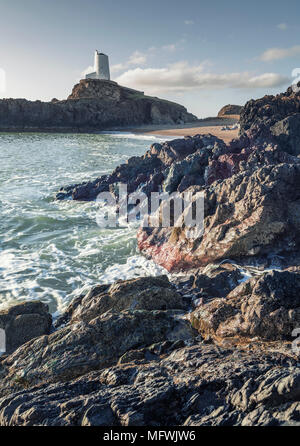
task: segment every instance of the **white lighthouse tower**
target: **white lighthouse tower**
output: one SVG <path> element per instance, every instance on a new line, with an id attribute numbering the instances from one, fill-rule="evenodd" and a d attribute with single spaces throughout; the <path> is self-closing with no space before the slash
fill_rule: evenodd
<path id="1" fill-rule="evenodd" d="M 94 59 L 94 72 L 86 75 L 86 79 L 99 79 L 110 80 L 110 76 L 109 61 L 108 56 L 103 53 L 99 53 L 97 49 L 95 52 Z"/>

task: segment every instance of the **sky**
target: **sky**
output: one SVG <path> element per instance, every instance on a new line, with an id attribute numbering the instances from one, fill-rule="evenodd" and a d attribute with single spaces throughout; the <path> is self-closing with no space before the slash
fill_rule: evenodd
<path id="1" fill-rule="evenodd" d="M 199 117 L 215 116 L 221 107 L 227 104 L 243 104 L 251 98 L 258 98 L 266 94 L 276 94 L 286 89 L 295 78 L 300 62 L 300 0 L 273 1 L 265 0 L 256 1 L 216 0 L 212 1 L 190 0 L 39 0 L 0 0 L 0 97 L 49 100 L 53 98 L 64 99 L 69 95 L 74 84 L 84 77 L 84 73 L 92 70 L 93 54 L 96 49 L 109 55 L 112 79 L 123 85 L 141 90 L 148 94 L 179 102 Z"/>

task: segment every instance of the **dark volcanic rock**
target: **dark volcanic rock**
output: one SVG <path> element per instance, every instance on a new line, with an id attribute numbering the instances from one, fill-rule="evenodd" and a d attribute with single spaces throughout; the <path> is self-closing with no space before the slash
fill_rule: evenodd
<path id="1" fill-rule="evenodd" d="M 0 392 L 7 392 L 13 382 L 17 389 L 20 382 L 26 382 L 30 386 L 48 382 L 56 382 L 69 380 L 93 370 L 98 370 L 116 364 L 121 356 L 132 349 L 143 348 L 155 343 L 169 341 L 192 340 L 196 333 L 187 320 L 182 317 L 184 305 L 182 299 L 166 277 L 158 278 L 149 277 L 116 283 L 108 287 L 104 286 L 96 287 L 76 301 L 72 303 L 57 325 L 63 327 L 49 335 L 37 338 L 21 347 L 12 355 L 3 360 L 0 370 L 1 378 Z"/>
<path id="2" fill-rule="evenodd" d="M 185 309 L 186 307 L 181 297 L 170 283 L 166 275 L 158 277 L 143 277 L 126 281 L 119 281 L 111 285 L 96 285 L 86 294 L 71 302 L 65 313 L 58 321 L 56 326 L 67 322 L 83 321 L 88 322 L 97 316 L 104 313 L 109 310 L 121 311 L 126 309 L 137 310 L 143 309 L 150 310 Z"/>
<path id="3" fill-rule="evenodd" d="M 300 113 L 296 113 L 287 117 L 282 120 L 275 123 L 271 128 L 271 134 L 276 137 L 276 140 L 281 147 L 288 153 L 295 156 L 300 155 L 300 131 L 299 133 L 300 125 Z"/>
<path id="4" fill-rule="evenodd" d="M 299 381 L 300 373 L 295 360 L 278 351 L 271 344 L 267 350 L 259 348 L 253 351 L 248 351 L 237 346 L 223 348 L 201 343 L 193 346 L 180 348 L 164 357 L 142 362 L 122 364 L 85 374 L 75 380 L 27 388 L 25 382 L 22 387 L 0 399 L 0 425 L 40 425 L 61 426 L 65 425 L 114 426 L 239 425 L 299 425 Z"/>
<path id="5" fill-rule="evenodd" d="M 195 276 L 193 286 L 201 290 L 202 294 L 210 298 L 215 297 L 224 297 L 240 283 L 243 279 L 243 275 L 238 267 L 229 263 L 224 263 L 220 265 L 211 264 L 203 270 L 198 272 Z"/>
<path id="6" fill-rule="evenodd" d="M 223 141 L 212 135 L 197 135 L 193 138 L 177 139 L 160 144 L 154 143 L 144 156 L 129 158 L 126 163 L 119 166 L 109 175 L 105 175 L 92 181 L 73 185 L 62 188 L 56 195 L 57 199 L 64 199 L 70 197 L 75 200 L 94 200 L 100 192 L 114 190 L 119 182 L 127 185 L 128 194 L 138 189 L 148 195 L 152 192 L 158 192 L 160 189 L 164 180 L 170 181 L 172 184 L 176 181 L 176 187 L 198 166 L 202 165 L 202 175 L 204 175 L 204 168 L 208 161 L 208 153 L 213 151 L 214 146 L 224 150 L 226 146 Z M 169 170 L 176 159 L 177 164 L 181 160 L 186 167 L 178 166 L 173 170 Z M 186 158 L 190 155 L 198 152 L 194 157 Z"/>
<path id="7" fill-rule="evenodd" d="M 266 345 L 259 342 L 239 343 L 229 340 L 225 346 L 199 341 L 182 310 L 171 309 L 184 307 L 182 299 L 165 277 L 153 278 L 143 278 L 97 286 L 88 293 L 72 303 L 59 323 L 60 329 L 48 336 L 42 336 L 22 346 L 13 354 L 0 360 L 0 425 L 103 426 L 248 425 L 299 424 L 299 370 L 290 343 L 270 343 Z M 284 286 L 286 276 L 281 279 L 266 276 L 260 287 L 253 285 L 251 297 L 257 310 L 261 288 L 263 302 L 267 309 L 270 323 L 275 322 L 272 312 L 278 307 L 277 301 L 286 308 L 292 307 L 298 289 L 292 279 Z"/>
<path id="8" fill-rule="evenodd" d="M 265 96 L 261 99 L 248 101 L 242 110 L 240 118 L 240 134 L 248 136 L 252 141 L 271 141 L 276 144 L 279 144 L 282 150 L 292 154 L 299 154 L 299 150 L 297 149 L 299 137 L 299 119 L 298 115 L 300 112 L 300 92 L 294 93 L 290 87 L 286 92 L 273 96 Z"/>
<path id="9" fill-rule="evenodd" d="M 153 97 L 146 96 L 141 92 L 131 90 L 109 81 L 88 79 L 82 80 L 75 86 L 72 93 L 67 100 L 46 102 L 36 101 L 28 101 L 24 99 L 6 99 L 0 100 L 0 130 L 5 131 L 73 131 L 77 132 L 88 131 L 96 131 L 115 127 L 130 126 L 146 124 L 179 124 L 193 121 L 197 119 L 194 115 L 188 113 L 185 107 L 175 103 Z"/>
<path id="10" fill-rule="evenodd" d="M 138 234 L 138 243 L 141 251 L 169 270 L 176 270 L 192 268 L 227 258 L 232 258 L 250 257 L 270 253 L 284 253 L 298 249 L 300 230 L 300 222 L 297 211 L 300 205 L 300 164 L 282 164 L 265 166 L 254 171 L 246 170 L 221 182 L 216 182 L 204 190 L 205 215 L 203 236 L 195 239 L 186 237 L 186 228 L 145 228 L 140 230 Z M 200 194 L 195 186 L 195 198 Z"/>
<path id="11" fill-rule="evenodd" d="M 300 277 L 299 273 L 272 271 L 261 276 L 252 278 L 241 284 L 227 295 L 226 299 L 215 299 L 195 310 L 192 317 L 192 324 L 205 337 L 212 335 L 222 338 L 237 336 L 252 337 L 258 336 L 261 338 L 271 340 L 292 339 L 292 331 L 300 325 Z"/>
<path id="12" fill-rule="evenodd" d="M 6 340 L 6 352 L 11 353 L 19 347 L 32 339 L 42 335 L 49 334 L 52 321 L 51 315 L 48 312 L 48 306 L 42 302 L 36 301 L 27 301 L 14 304 L 6 309 L 0 311 L 0 328 L 5 330 Z"/>

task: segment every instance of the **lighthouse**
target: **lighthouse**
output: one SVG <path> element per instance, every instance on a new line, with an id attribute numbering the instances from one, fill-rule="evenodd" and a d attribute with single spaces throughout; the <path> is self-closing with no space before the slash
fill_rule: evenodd
<path id="1" fill-rule="evenodd" d="M 89 79 L 110 80 L 109 60 L 107 55 L 103 53 L 99 53 L 97 49 L 95 52 L 94 59 L 94 72 L 86 75 L 86 79 Z"/>

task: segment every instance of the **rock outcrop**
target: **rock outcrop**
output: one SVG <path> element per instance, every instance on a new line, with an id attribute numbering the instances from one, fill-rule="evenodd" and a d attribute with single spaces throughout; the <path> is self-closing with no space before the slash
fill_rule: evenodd
<path id="1" fill-rule="evenodd" d="M 109 191 L 116 195 L 117 183 L 127 183 L 128 192 L 193 192 L 193 199 L 204 195 L 204 231 L 192 239 L 184 227 L 141 228 L 137 234 L 140 251 L 170 271 L 182 271 L 182 276 L 172 275 L 173 284 L 165 277 L 148 277 L 95 286 L 71 302 L 67 310 L 55 323 L 52 331 L 30 340 L 11 354 L 0 358 L 0 425 L 140 426 L 255 425 L 300 425 L 300 378 L 299 365 L 300 341 L 293 337 L 300 325 L 300 218 L 300 200 L 299 95 L 289 90 L 284 94 L 249 102 L 241 113 L 241 136 L 228 145 L 212 135 L 198 135 L 151 146 L 144 156 L 131 158 L 112 173 L 88 182 L 62 188 L 57 195 L 57 199 L 94 200 L 101 191 Z M 74 97 L 86 94 L 86 84 L 82 83 L 73 90 Z M 82 98 L 68 101 L 91 100 Z"/>
<path id="2" fill-rule="evenodd" d="M 138 234 L 138 243 L 140 251 L 170 271 L 191 269 L 228 258 L 237 260 L 262 257 L 275 254 L 286 255 L 299 249 L 300 222 L 297 216 L 300 203 L 299 181 L 300 177 L 300 148 L 298 120 L 300 113 L 294 113 L 299 104 L 299 95 L 289 90 L 285 94 L 249 102 L 243 110 L 241 117 L 242 131 L 240 137 L 227 145 L 221 140 L 211 135 L 200 135 L 169 141 L 163 144 L 153 144 L 144 156 L 130 158 L 126 164 L 117 167 L 113 173 L 82 184 L 72 185 L 61 189 L 57 195 L 58 199 L 71 198 L 77 200 L 94 200 L 99 192 L 116 190 L 118 183 L 127 183 L 128 193 L 138 190 L 150 197 L 151 192 L 192 192 L 195 199 L 203 194 L 205 205 L 204 230 L 202 235 L 194 239 L 189 238 L 185 227 L 174 227 L 142 228 Z"/>
<path id="3" fill-rule="evenodd" d="M 109 175 L 105 175 L 88 182 L 67 186 L 60 189 L 56 196 L 57 199 L 63 199 L 70 198 L 83 201 L 88 200 L 94 200 L 100 192 L 107 191 L 113 191 L 116 187 L 118 183 L 125 183 L 129 194 L 137 189 L 148 194 L 159 191 L 163 187 L 163 183 L 166 179 L 165 189 L 175 189 L 180 182 L 188 180 L 193 170 L 197 172 L 197 168 L 201 166 L 204 174 L 204 168 L 208 163 L 209 154 L 215 151 L 221 152 L 227 148 L 223 141 L 212 135 L 197 135 L 194 137 L 188 137 L 184 139 L 177 139 L 160 144 L 155 142 L 143 156 L 129 158 L 126 163 L 119 166 Z M 176 182 L 176 187 L 167 185 L 170 183 Z M 183 162 L 182 166 L 177 165 L 178 162 Z M 201 176 L 199 181 L 203 182 Z M 175 180 L 172 176 L 176 176 Z"/>
<path id="4" fill-rule="evenodd" d="M 273 96 L 265 96 L 261 99 L 248 101 L 243 108 L 240 119 L 240 133 L 245 138 L 249 138 L 250 141 L 260 144 L 265 141 L 268 141 L 278 145 L 281 149 L 288 153 L 296 156 L 300 154 L 299 144 L 300 100 L 300 91 L 295 93 L 291 87 L 286 92 Z"/>
<path id="5" fill-rule="evenodd" d="M 57 330 L 50 334 L 36 338 L 20 347 L 17 351 L 3 360 L 0 371 L 1 379 L 0 392 L 9 392 L 12 382 L 17 388 L 25 382 L 27 386 L 64 381 L 72 379 L 94 370 L 99 370 L 116 364 L 126 352 L 147 347 L 153 344 L 167 341 L 171 344 L 178 341 L 186 341 L 194 339 L 195 332 L 187 320 L 183 318 L 184 301 L 165 277 L 155 279 L 151 277 L 116 283 L 110 286 L 96 286 L 86 295 L 71 303 L 69 308 L 56 324 Z"/>
<path id="6" fill-rule="evenodd" d="M 212 335 L 219 338 L 240 337 L 252 338 L 257 337 L 267 340 L 291 339 L 293 330 L 297 328 L 300 321 L 300 273 L 272 271 L 264 274 L 259 277 L 254 277 L 242 283 L 229 293 L 226 298 L 219 298 L 198 307 L 192 315 L 192 324 L 205 337 Z"/>
<path id="7" fill-rule="evenodd" d="M 145 228 L 140 230 L 138 234 L 138 243 L 141 251 L 171 271 L 202 266 L 226 258 L 237 259 L 262 255 L 273 254 L 284 254 L 298 249 L 300 227 L 297 210 L 300 204 L 298 186 L 300 179 L 300 163 L 291 164 L 281 164 L 262 167 L 253 172 L 247 170 L 222 181 L 213 184 L 199 193 L 194 186 L 195 196 L 204 194 L 205 212 L 203 237 L 194 239 L 186 237 L 186 228 Z"/>
<path id="8" fill-rule="evenodd" d="M 299 425 L 299 391 L 300 373 L 289 343 L 277 340 L 276 332 L 272 331 L 274 342 L 265 343 L 252 339 L 242 342 L 213 343 L 209 340 L 203 340 L 191 326 L 185 309 L 187 302 L 183 289 L 170 284 L 166 277 L 154 278 L 142 278 L 95 287 L 72 303 L 56 324 L 56 332 L 28 342 L 9 356 L 0 359 L 0 426 L 132 426 L 263 425 Z M 240 294 L 247 295 L 248 303 L 254 298 L 256 307 L 263 301 L 270 321 L 276 321 L 273 313 L 279 305 L 285 305 L 286 309 L 294 307 L 294 298 L 288 295 L 290 291 L 296 296 L 298 288 L 291 291 L 296 282 L 291 279 L 285 287 L 284 276 L 260 279 L 260 285 L 247 286 Z M 281 288 L 277 293 L 275 280 L 280 280 Z M 256 294 L 261 288 L 264 293 L 262 299 Z M 264 319 L 263 310 L 256 317 Z M 241 311 L 237 299 L 236 312 Z"/>
<path id="9" fill-rule="evenodd" d="M 219 112 L 218 113 L 218 117 L 229 117 L 233 115 L 235 116 L 240 115 L 243 107 L 239 105 L 234 105 L 228 104 L 221 108 Z"/>
<path id="10" fill-rule="evenodd" d="M 36 101 L 28 101 L 24 99 L 0 99 L 0 131 L 43 131 L 80 132 L 87 131 L 92 132 L 116 127 L 135 126 L 149 124 L 179 124 L 193 121 L 198 118 L 187 112 L 186 108 L 178 104 L 157 98 L 146 96 L 141 92 L 129 89 L 109 81 L 88 79 L 82 80 L 74 87 L 72 93 L 67 100 L 46 102 Z"/>

